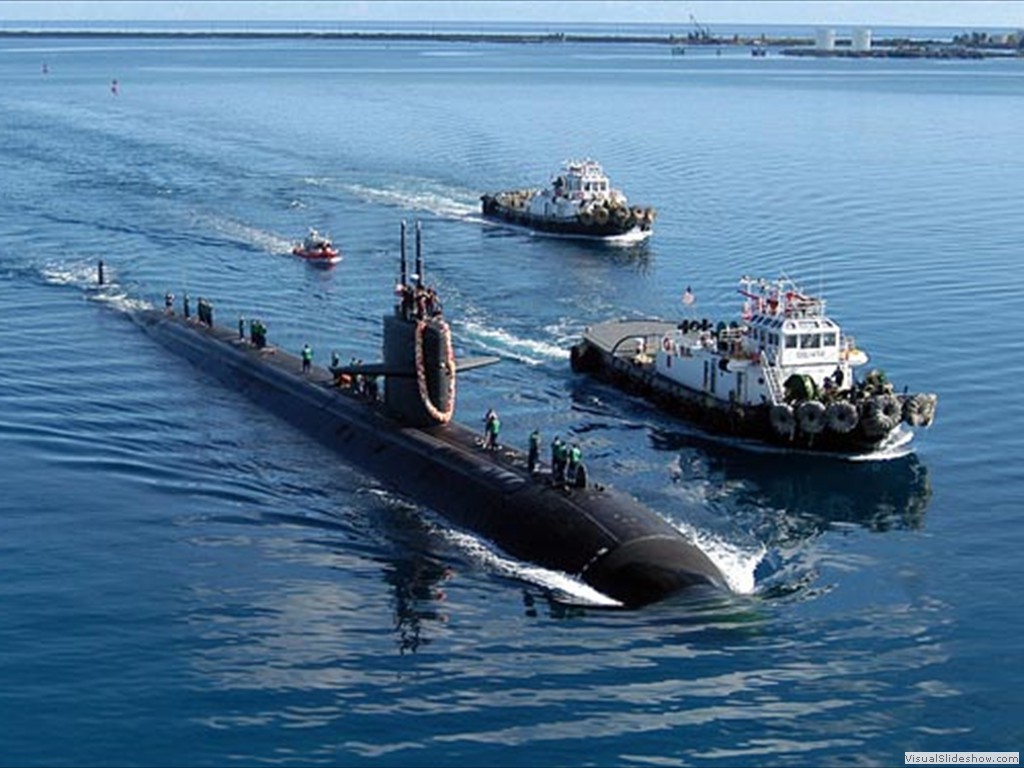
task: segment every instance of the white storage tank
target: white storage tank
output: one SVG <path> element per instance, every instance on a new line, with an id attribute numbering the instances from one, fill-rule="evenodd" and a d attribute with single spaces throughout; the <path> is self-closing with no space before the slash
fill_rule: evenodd
<path id="1" fill-rule="evenodd" d="M 871 50 L 872 38 L 872 33 L 871 29 L 865 28 L 857 28 L 853 30 L 851 47 L 854 52 L 866 52 Z"/>
<path id="2" fill-rule="evenodd" d="M 834 51 L 836 34 L 834 29 L 830 28 L 819 28 L 816 32 L 816 48 L 820 51 Z"/>

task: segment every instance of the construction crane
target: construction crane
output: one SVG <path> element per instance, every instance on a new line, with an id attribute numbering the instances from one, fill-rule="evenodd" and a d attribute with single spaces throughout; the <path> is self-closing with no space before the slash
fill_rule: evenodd
<path id="1" fill-rule="evenodd" d="M 689 38 L 704 41 L 710 40 L 711 36 L 710 29 L 699 22 L 692 12 L 689 15 L 689 19 L 695 30 L 695 33 L 690 33 Z"/>

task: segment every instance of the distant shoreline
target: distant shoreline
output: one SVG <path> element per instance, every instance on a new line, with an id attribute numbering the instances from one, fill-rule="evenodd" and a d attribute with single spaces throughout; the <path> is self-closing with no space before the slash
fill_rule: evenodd
<path id="1" fill-rule="evenodd" d="M 870 51 L 851 51 L 846 40 L 836 40 L 836 49 L 817 50 L 814 38 L 801 36 L 733 35 L 727 37 L 638 33 L 504 32 L 304 30 L 230 30 L 0 29 L 0 38 L 29 38 L 102 39 L 125 38 L 162 39 L 213 39 L 272 40 L 298 39 L 331 41 L 340 40 L 379 42 L 415 42 L 543 44 L 577 43 L 582 44 L 644 44 L 669 46 L 674 54 L 684 54 L 687 48 L 698 49 L 752 48 L 758 55 L 765 55 L 769 49 L 774 55 L 795 56 L 869 58 L 949 58 L 962 59 L 1007 58 L 1021 55 L 1016 48 L 965 46 L 950 40 L 897 38 L 876 40 Z"/>
<path id="2" fill-rule="evenodd" d="M 744 44 L 731 38 L 699 41 L 691 41 L 684 35 L 612 33 L 575 33 L 561 32 L 539 33 L 517 32 L 451 32 L 405 31 L 247 30 L 69 30 L 0 30 L 0 37 L 68 37 L 91 38 L 126 37 L 159 38 L 294 39 L 301 39 L 395 41 L 423 41 L 489 43 L 607 43 L 611 42 L 677 45 L 691 43 L 695 45 L 723 45 Z M 809 38 L 778 38 L 778 44 L 801 44 L 814 42 Z"/>

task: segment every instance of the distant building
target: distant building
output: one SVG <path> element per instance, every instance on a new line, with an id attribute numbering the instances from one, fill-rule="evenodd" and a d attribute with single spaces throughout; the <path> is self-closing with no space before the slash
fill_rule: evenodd
<path id="1" fill-rule="evenodd" d="M 868 28 L 857 28 L 853 30 L 851 42 L 851 50 L 857 52 L 866 52 L 871 50 L 872 42 L 872 31 Z"/>
<path id="2" fill-rule="evenodd" d="M 816 49 L 820 51 L 833 51 L 835 47 L 836 34 L 834 29 L 830 28 L 820 28 L 816 30 Z"/>

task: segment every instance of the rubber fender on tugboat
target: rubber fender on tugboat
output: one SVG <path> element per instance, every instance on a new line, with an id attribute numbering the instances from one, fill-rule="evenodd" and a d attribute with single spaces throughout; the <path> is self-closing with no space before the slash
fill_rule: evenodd
<path id="1" fill-rule="evenodd" d="M 783 389 L 788 400 L 811 400 L 817 395 L 815 383 L 810 376 L 803 374 L 792 374 L 787 378 L 783 384 Z"/>
<path id="2" fill-rule="evenodd" d="M 881 438 L 893 429 L 897 423 L 886 412 L 886 395 L 879 395 L 870 398 L 861 405 L 861 425 L 864 432 L 869 438 Z"/>
<path id="3" fill-rule="evenodd" d="M 833 431 L 840 434 L 846 434 L 853 430 L 856 426 L 858 422 L 858 415 L 856 407 L 852 403 L 845 401 L 839 401 L 830 404 L 826 410 L 826 419 L 828 427 Z"/>
<path id="4" fill-rule="evenodd" d="M 609 217 L 609 213 L 606 207 L 602 206 L 598 206 L 594 209 L 593 216 L 594 223 L 599 226 L 607 224 Z"/>
<path id="5" fill-rule="evenodd" d="M 902 419 L 902 404 L 897 396 L 890 394 L 879 396 L 881 411 L 892 423 L 895 427 Z"/>
<path id="6" fill-rule="evenodd" d="M 928 427 L 933 422 L 937 396 L 933 394 L 917 393 L 906 399 L 903 406 L 903 420 L 912 426 L 917 427 L 921 426 Z"/>
<path id="7" fill-rule="evenodd" d="M 585 226 L 589 226 L 593 223 L 594 217 L 590 210 L 585 209 L 578 211 L 577 216 L 578 220 Z"/>
<path id="8" fill-rule="evenodd" d="M 772 427 L 778 435 L 792 438 L 796 427 L 796 420 L 792 407 L 784 403 L 779 403 L 772 406 L 768 416 Z"/>
<path id="9" fill-rule="evenodd" d="M 796 416 L 801 431 L 809 435 L 815 435 L 820 433 L 824 428 L 826 423 L 825 418 L 826 410 L 824 405 L 820 401 L 814 400 L 809 400 L 800 404 L 797 409 Z"/>

